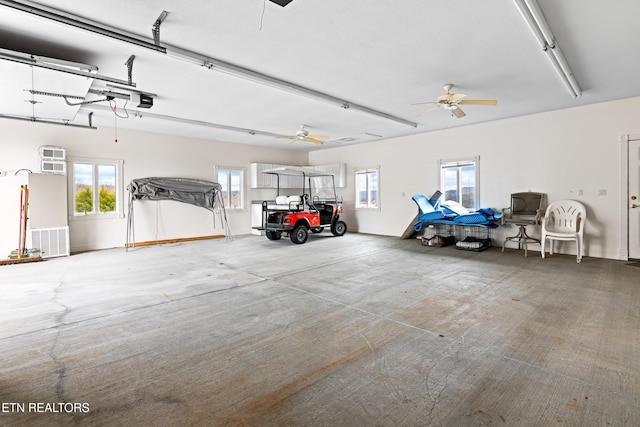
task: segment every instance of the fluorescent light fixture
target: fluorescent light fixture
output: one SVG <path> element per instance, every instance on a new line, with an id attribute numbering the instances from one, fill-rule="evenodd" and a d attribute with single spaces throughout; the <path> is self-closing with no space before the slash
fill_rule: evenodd
<path id="1" fill-rule="evenodd" d="M 576 98 L 582 96 L 582 91 L 571 70 L 556 40 L 547 23 L 541 10 L 535 0 L 513 0 L 516 6 L 535 37 L 548 57 L 552 65 L 569 91 L 572 97 Z"/>

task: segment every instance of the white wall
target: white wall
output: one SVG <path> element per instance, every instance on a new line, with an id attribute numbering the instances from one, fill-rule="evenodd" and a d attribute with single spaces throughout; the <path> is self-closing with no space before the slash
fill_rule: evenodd
<path id="1" fill-rule="evenodd" d="M 232 234 L 245 234 L 251 231 L 250 212 L 250 200 L 272 197 L 271 190 L 249 190 L 250 162 L 266 162 L 290 164 L 308 164 L 308 153 L 196 139 L 118 129 L 118 143 L 114 142 L 114 128 L 103 128 L 92 130 L 9 120 L 1 120 L 2 136 L 0 143 L 0 170 L 13 175 L 15 171 L 24 168 L 37 172 L 39 168 L 38 148 L 43 145 L 51 145 L 66 148 L 68 156 L 124 160 L 124 187 L 133 179 L 155 176 L 191 178 L 215 181 L 214 165 L 246 168 L 245 187 L 247 191 L 246 208 L 243 212 L 227 212 Z M 219 218 L 213 223 L 212 215 L 208 210 L 177 202 L 135 202 L 136 242 L 224 234 Z M 123 246 L 126 241 L 126 218 L 116 219 L 104 219 L 92 217 L 69 219 L 71 252 Z M 19 201 L 11 202 L 16 208 L 15 224 L 19 223 L 17 209 Z M 128 194 L 125 189 L 125 214 Z"/>
<path id="2" fill-rule="evenodd" d="M 440 131 L 397 138 L 365 144 L 305 153 L 118 129 L 118 143 L 114 143 L 114 129 L 102 127 L 96 131 L 8 120 L 0 121 L 3 136 L 0 140 L 0 171 L 14 171 L 24 167 L 38 172 L 38 146 L 50 145 L 66 148 L 68 155 L 124 160 L 124 184 L 135 178 L 154 176 L 182 177 L 214 180 L 214 165 L 246 167 L 247 210 L 228 213 L 233 234 L 250 233 L 250 201 L 273 197 L 272 190 L 248 190 L 250 162 L 312 165 L 345 162 L 348 166 L 347 188 L 339 190 L 345 199 L 345 218 L 351 231 L 396 236 L 400 236 L 415 216 L 417 209 L 410 197 L 415 194 L 429 195 L 439 187 L 438 159 L 480 156 L 481 206 L 499 209 L 508 206 L 509 193 L 530 190 L 547 193 L 550 201 L 565 198 L 579 199 L 588 207 L 586 256 L 620 259 L 621 225 L 621 134 L 640 134 L 640 97 Z M 219 220 L 214 230 L 210 213 L 203 209 L 174 202 L 136 204 L 136 241 L 141 241 L 222 234 Z M 85 218 L 69 221 L 72 252 L 122 246 L 126 239 L 126 219 L 106 219 Z M 380 211 L 357 211 L 353 208 L 355 196 L 353 171 L 357 168 L 380 165 Z M 497 241 L 515 230 L 502 226 L 493 234 Z M 607 196 L 597 196 L 597 189 L 607 189 Z M 564 250 L 571 253 L 574 248 L 568 244 Z M 577 196 L 581 188 L 585 195 Z"/>
<path id="3" fill-rule="evenodd" d="M 347 186 L 342 193 L 345 199 L 345 217 L 350 230 L 367 233 L 400 236 L 417 213 L 417 208 L 410 196 L 416 194 L 430 195 L 439 188 L 438 159 L 480 156 L 480 205 L 498 210 L 508 206 L 510 193 L 529 190 L 547 193 L 549 201 L 568 198 L 579 200 L 586 205 L 588 217 L 586 228 L 586 256 L 620 259 L 621 201 L 621 152 L 620 135 L 640 132 L 640 97 L 621 100 L 445 130 L 314 152 L 310 153 L 310 165 L 345 161 L 349 167 Z M 353 171 L 359 167 L 369 167 L 380 165 L 380 211 L 353 210 L 355 196 Z M 501 242 L 504 235 L 516 234 L 512 227 L 501 227 L 493 234 L 496 241 Z M 575 254 L 573 244 L 566 244 L 562 251 Z M 607 196 L 597 196 L 598 189 L 606 189 Z M 583 196 L 579 196 L 578 190 L 583 190 Z"/>

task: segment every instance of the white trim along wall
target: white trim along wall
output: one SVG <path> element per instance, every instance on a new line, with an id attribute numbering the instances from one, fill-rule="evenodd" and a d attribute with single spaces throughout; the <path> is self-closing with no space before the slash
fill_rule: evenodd
<path id="1" fill-rule="evenodd" d="M 123 163 L 123 179 L 125 187 L 132 179 L 154 176 L 180 177 L 215 180 L 214 165 L 233 165 L 249 169 L 252 162 L 300 165 L 347 163 L 347 187 L 338 190 L 344 198 L 344 216 L 350 231 L 399 237 L 417 214 L 417 208 L 410 197 L 415 194 L 430 195 L 439 188 L 439 159 L 481 156 L 482 161 L 480 205 L 498 210 L 507 207 L 510 193 L 529 190 L 547 193 L 549 201 L 567 198 L 580 200 L 586 205 L 588 214 L 585 241 L 585 256 L 621 259 L 624 227 L 621 218 L 622 183 L 620 135 L 640 134 L 640 97 L 631 98 L 456 128 L 310 152 L 292 151 L 118 129 L 118 143 L 113 142 L 113 129 L 105 127 L 94 130 L 78 129 L 2 119 L 3 137 L 0 141 L 0 172 L 9 175 L 22 168 L 39 171 L 39 146 L 50 145 L 65 148 L 69 157 L 121 159 Z M 158 240 L 219 234 L 223 232 L 220 222 L 212 223 L 211 213 L 203 209 L 172 202 L 139 203 L 135 209 L 136 241 Z M 71 252 L 124 246 L 126 239 L 126 218 L 97 218 L 69 223 Z M 379 165 L 381 202 L 380 209 L 355 210 L 354 168 L 359 165 Z M 247 234 L 251 233 L 251 211 L 245 210 L 228 213 L 232 234 Z M 246 188 L 246 203 L 271 197 L 272 190 Z M 497 243 L 506 235 L 516 234 L 512 228 L 500 227 L 492 234 Z M 568 242 L 560 251 L 573 254 L 575 250 Z"/>

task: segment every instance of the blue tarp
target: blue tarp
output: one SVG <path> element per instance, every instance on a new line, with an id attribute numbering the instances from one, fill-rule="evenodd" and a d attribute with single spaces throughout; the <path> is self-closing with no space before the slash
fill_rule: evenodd
<path id="1" fill-rule="evenodd" d="M 417 205 L 419 210 L 418 222 L 414 223 L 414 230 L 419 233 L 424 225 L 437 224 L 441 224 L 471 226 L 490 228 L 494 228 L 498 226 L 497 222 L 501 219 L 501 214 L 488 208 L 480 209 L 474 212 L 460 214 L 444 207 L 440 207 L 440 199 L 441 194 L 438 190 L 430 200 L 425 195 L 414 195 L 412 198 Z"/>

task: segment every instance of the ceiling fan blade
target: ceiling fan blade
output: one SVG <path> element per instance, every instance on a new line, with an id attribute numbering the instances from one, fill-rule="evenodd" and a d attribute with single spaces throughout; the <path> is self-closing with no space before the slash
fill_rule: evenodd
<path id="1" fill-rule="evenodd" d="M 465 105 L 463 104 L 472 105 L 497 105 L 497 100 L 462 100 L 457 103 L 460 105 Z"/>
<path id="2" fill-rule="evenodd" d="M 450 98 L 449 96 L 449 101 L 453 103 L 455 103 L 457 102 L 466 96 L 466 94 L 460 93 L 454 93 L 456 94 L 451 94 Z"/>
<path id="3" fill-rule="evenodd" d="M 441 107 L 439 105 L 434 107 L 433 107 L 418 114 L 414 117 L 419 117 L 437 109 Z"/>
<path id="4" fill-rule="evenodd" d="M 306 141 L 310 142 L 316 145 L 322 145 L 323 143 L 323 142 L 314 138 L 310 136 L 308 136 L 307 138 L 306 136 Z"/>
<path id="5" fill-rule="evenodd" d="M 308 135 L 307 138 L 322 139 L 330 139 L 330 137 L 325 135 Z"/>
<path id="6" fill-rule="evenodd" d="M 422 102 L 409 104 L 412 105 L 418 105 L 431 104 L 435 104 L 436 102 L 431 101 L 429 102 Z"/>
<path id="7" fill-rule="evenodd" d="M 298 139 L 297 135 L 296 137 L 292 137 L 294 138 L 289 141 L 288 140 L 288 144 L 292 144 L 298 140 Z"/>
<path id="8" fill-rule="evenodd" d="M 459 118 L 465 117 L 466 115 L 458 106 L 454 105 L 451 108 L 451 110 L 452 114 Z"/>
<path id="9" fill-rule="evenodd" d="M 296 138 L 296 136 L 290 135 L 279 135 L 275 137 L 281 139 L 288 138 L 286 139 Z"/>

